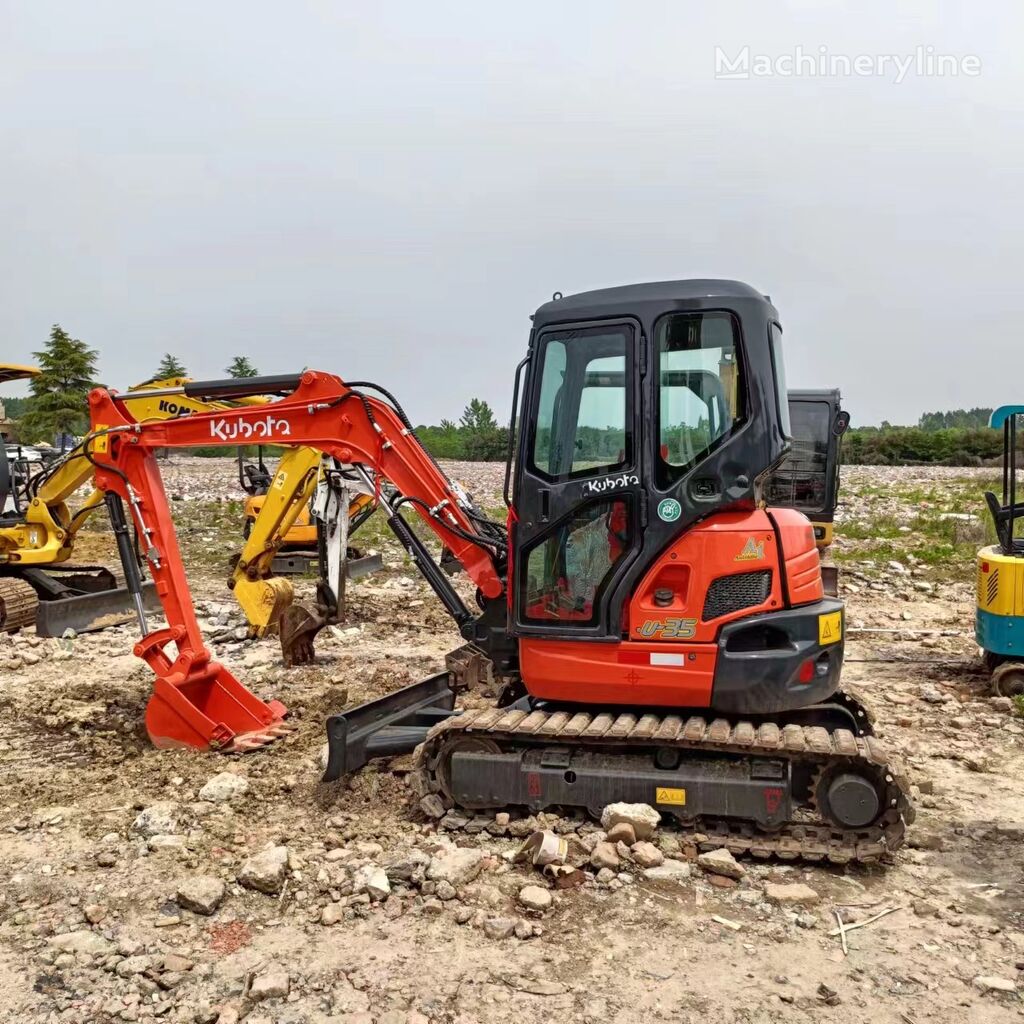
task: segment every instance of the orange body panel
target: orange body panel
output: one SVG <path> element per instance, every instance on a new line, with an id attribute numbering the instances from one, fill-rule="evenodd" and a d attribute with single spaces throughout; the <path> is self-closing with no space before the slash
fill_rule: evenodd
<path id="1" fill-rule="evenodd" d="M 710 703 L 717 645 L 705 643 L 649 643 L 632 641 L 615 644 L 523 638 L 519 641 L 520 673 L 528 690 L 533 696 L 553 700 L 644 706 L 707 707 Z"/>
<path id="2" fill-rule="evenodd" d="M 612 644 L 527 638 L 519 641 L 521 676 L 530 694 L 541 699 L 626 705 L 699 708 L 711 705 L 719 628 L 729 622 L 786 607 L 780 565 L 784 568 L 791 605 L 809 603 L 823 599 L 819 558 L 810 522 L 800 513 L 792 510 L 753 511 L 718 514 L 685 533 L 656 561 L 637 588 L 628 606 L 628 639 Z M 703 621 L 704 603 L 710 584 L 720 577 L 771 569 L 771 584 L 763 603 Z M 655 591 L 672 590 L 671 604 L 656 604 Z"/>
<path id="3" fill-rule="evenodd" d="M 791 508 L 772 508 L 771 514 L 778 528 L 783 552 L 784 568 L 789 590 L 790 605 L 799 605 L 821 600 L 824 595 L 820 566 L 820 557 L 815 541 L 812 523 L 801 513 Z"/>
<path id="4" fill-rule="evenodd" d="M 713 642 L 721 625 L 757 612 L 782 608 L 783 598 L 779 575 L 776 537 L 769 516 L 762 510 L 718 514 L 683 534 L 653 565 L 638 587 L 629 606 L 629 640 L 648 640 Z M 764 570 L 772 570 L 771 589 L 763 604 L 705 622 L 702 615 L 707 590 L 711 582 L 719 577 Z M 660 588 L 673 591 L 672 603 L 667 607 L 657 606 L 654 595 Z"/>

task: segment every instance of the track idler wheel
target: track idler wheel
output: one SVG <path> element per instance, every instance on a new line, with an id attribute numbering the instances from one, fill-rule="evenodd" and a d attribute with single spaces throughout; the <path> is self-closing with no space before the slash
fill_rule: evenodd
<path id="1" fill-rule="evenodd" d="M 992 676 L 992 691 L 995 696 L 1015 698 L 1024 695 L 1024 662 L 1006 662 L 996 668 Z"/>
<path id="2" fill-rule="evenodd" d="M 883 799 L 877 783 L 857 770 L 839 766 L 823 773 L 815 788 L 815 802 L 823 818 L 842 829 L 856 829 L 868 827 L 878 818 L 884 808 Z"/>
<path id="3" fill-rule="evenodd" d="M 501 749 L 496 742 L 486 737 L 470 735 L 461 736 L 455 735 L 445 746 L 441 754 L 441 758 L 436 771 L 436 775 L 442 791 L 447 798 L 459 804 L 452 789 L 450 766 L 452 756 L 459 752 L 469 752 L 495 754 L 501 754 Z"/>

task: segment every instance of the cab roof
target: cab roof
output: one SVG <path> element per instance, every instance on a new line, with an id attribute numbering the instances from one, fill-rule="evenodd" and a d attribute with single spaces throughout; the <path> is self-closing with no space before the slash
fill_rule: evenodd
<path id="1" fill-rule="evenodd" d="M 725 279 L 688 279 L 682 280 L 643 283 L 593 290 L 556 298 L 540 306 L 533 317 L 535 326 L 564 321 L 596 319 L 633 314 L 643 317 L 645 312 L 652 313 L 677 308 L 709 309 L 718 306 L 730 308 L 736 304 L 754 302 L 766 305 L 774 311 L 769 297 L 742 282 Z"/>

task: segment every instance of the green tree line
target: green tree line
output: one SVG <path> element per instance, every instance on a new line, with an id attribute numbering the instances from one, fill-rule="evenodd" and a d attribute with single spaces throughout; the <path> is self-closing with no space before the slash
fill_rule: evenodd
<path id="1" fill-rule="evenodd" d="M 992 409 L 976 408 L 924 413 L 915 427 L 894 426 L 886 422 L 880 427 L 852 428 L 844 438 L 843 461 L 852 464 L 879 464 L 934 463 L 969 466 L 998 461 L 1002 450 L 1002 432 L 986 427 Z M 25 443 L 48 442 L 83 434 L 87 428 L 87 393 L 96 384 L 98 352 L 72 336 L 59 325 L 54 325 L 44 346 L 33 354 L 41 372 L 29 380 L 30 397 L 2 399 L 8 417 L 17 422 L 17 438 Z M 434 457 L 470 461 L 504 461 L 508 447 L 508 428 L 499 425 L 488 402 L 474 397 L 466 406 L 458 422 L 445 419 L 439 425 L 420 425 L 416 432 Z M 621 429 L 582 427 L 577 442 L 589 459 L 613 459 L 625 442 Z M 189 375 L 185 364 L 173 353 L 164 353 L 153 370 L 152 379 Z M 238 355 L 223 371 L 231 377 L 256 377 L 259 371 L 246 356 Z M 225 449 L 213 447 L 196 451 L 200 454 L 222 455 Z"/>

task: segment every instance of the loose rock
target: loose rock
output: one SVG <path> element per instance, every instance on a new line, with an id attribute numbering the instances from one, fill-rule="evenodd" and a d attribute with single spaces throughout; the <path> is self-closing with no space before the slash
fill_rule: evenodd
<path id="1" fill-rule="evenodd" d="M 244 862 L 238 874 L 238 881 L 246 887 L 268 894 L 279 894 L 286 876 L 289 854 L 288 848 L 284 846 L 270 846 Z"/>
<path id="2" fill-rule="evenodd" d="M 290 989 L 290 980 L 287 972 L 280 970 L 272 970 L 256 977 L 251 984 L 249 995 L 255 1001 L 286 997 Z"/>
<path id="3" fill-rule="evenodd" d="M 808 906 L 816 904 L 820 901 L 819 893 L 803 883 L 792 883 L 782 884 L 768 882 L 765 887 L 765 895 L 768 900 L 779 905 L 797 905 Z"/>
<path id="4" fill-rule="evenodd" d="M 425 876 L 431 881 L 446 881 L 456 887 L 467 884 L 477 877 L 482 869 L 484 856 L 481 850 L 451 847 L 436 854 L 431 860 Z"/>
<path id="5" fill-rule="evenodd" d="M 142 810 L 134 821 L 132 827 L 134 831 L 148 838 L 156 835 L 176 833 L 178 829 L 178 805 L 169 802 L 155 804 Z"/>
<path id="6" fill-rule="evenodd" d="M 199 799 L 216 803 L 224 803 L 240 798 L 249 792 L 249 783 L 247 779 L 233 773 L 224 771 L 214 776 L 199 790 Z"/>
<path id="7" fill-rule="evenodd" d="M 648 840 L 654 835 L 661 818 L 660 814 L 653 808 L 646 804 L 633 804 L 620 802 L 609 805 L 604 808 L 601 818 L 601 826 L 607 831 L 620 822 L 625 822 L 632 826 L 636 839 L 641 840 Z"/>
<path id="8" fill-rule="evenodd" d="M 592 852 L 590 862 L 593 866 L 599 869 L 608 869 L 617 870 L 621 862 L 616 846 L 608 842 L 599 842 L 595 846 Z"/>
<path id="9" fill-rule="evenodd" d="M 697 860 L 698 864 L 703 870 L 737 880 L 743 877 L 746 873 L 745 867 L 736 861 L 731 852 L 723 847 L 699 855 Z"/>
<path id="10" fill-rule="evenodd" d="M 202 915 L 212 915 L 223 900 L 225 893 L 225 884 L 221 879 L 211 876 L 195 876 L 180 883 L 177 890 L 176 899 L 178 905 L 186 909 Z"/>
<path id="11" fill-rule="evenodd" d="M 553 898 L 549 890 L 535 885 L 528 885 L 521 889 L 518 896 L 520 904 L 530 910 L 541 912 L 550 909 L 553 903 Z"/>

